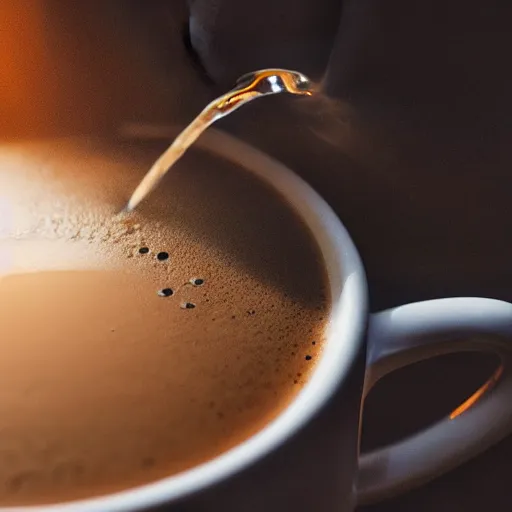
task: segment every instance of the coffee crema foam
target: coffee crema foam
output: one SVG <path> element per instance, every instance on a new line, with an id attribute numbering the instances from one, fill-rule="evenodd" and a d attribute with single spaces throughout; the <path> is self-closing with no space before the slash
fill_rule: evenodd
<path id="1" fill-rule="evenodd" d="M 72 139 L 0 147 L 0 254 L 0 506 L 45 504 L 108 494 L 176 474 L 218 456 L 261 430 L 289 404 L 307 381 L 321 353 L 330 307 L 322 258 L 314 240 L 290 206 L 270 187 L 225 160 L 195 150 L 185 156 L 141 209 L 129 215 L 116 214 L 163 145 L 91 139 Z"/>

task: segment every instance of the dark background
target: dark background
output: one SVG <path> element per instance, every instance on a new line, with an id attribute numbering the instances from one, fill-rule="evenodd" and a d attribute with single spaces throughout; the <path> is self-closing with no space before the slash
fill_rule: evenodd
<path id="1" fill-rule="evenodd" d="M 350 231 L 360 251 L 368 273 L 372 311 L 416 300 L 459 295 L 476 295 L 512 300 L 512 258 L 510 197 L 512 189 L 512 70 L 509 62 L 512 48 L 512 5 L 506 1 L 458 1 L 362 0 L 344 3 L 341 13 L 337 2 L 325 2 L 324 7 L 342 18 L 335 25 L 330 16 L 316 16 L 309 36 L 317 42 L 300 48 L 303 65 L 316 75 L 318 62 L 330 63 L 324 86 L 330 97 L 307 100 L 276 98 L 249 106 L 219 125 L 273 154 L 303 176 L 328 199 Z M 0 75 L 0 139 L 116 130 L 126 121 L 170 124 L 186 122 L 221 90 L 205 78 L 200 68 L 194 67 L 182 40 L 188 12 L 184 2 L 153 2 L 119 1 L 86 4 L 29 0 L 21 5 L 0 1 L 0 25 L 4 42 L 0 54 L 4 68 L 13 59 L 24 73 Z M 479 353 L 445 357 L 402 370 L 381 381 L 366 402 L 363 448 L 382 444 L 414 431 L 450 411 L 488 378 L 497 362 Z M 363 509 L 367 512 L 508 510 L 512 502 L 512 437 L 472 461 L 416 491 L 385 503 Z M 249 41 L 236 48 L 239 59 L 221 66 L 223 55 L 219 50 L 211 67 L 226 79 L 246 64 L 250 70 L 260 39 L 250 41 L 252 19 L 261 33 L 262 16 L 253 9 L 252 16 L 245 16 L 243 34 Z M 278 62 L 269 62 L 267 66 L 281 65 L 296 53 L 292 44 L 280 49 Z M 235 47 L 229 36 L 241 37 L 240 31 L 227 34 L 223 26 L 225 52 Z M 299 22 L 284 15 L 276 19 L 286 26 Z M 296 32 L 291 41 L 300 40 L 300 32 Z M 270 57 L 274 47 L 267 44 Z M 279 37 L 271 42 L 279 47 Z"/>

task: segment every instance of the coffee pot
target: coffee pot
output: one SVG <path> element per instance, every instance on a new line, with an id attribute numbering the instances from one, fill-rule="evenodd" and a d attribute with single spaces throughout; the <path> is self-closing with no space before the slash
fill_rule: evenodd
<path id="1" fill-rule="evenodd" d="M 225 127 L 284 162 L 322 193 L 350 229 L 361 251 L 370 279 L 372 305 L 376 308 L 445 295 L 476 294 L 511 300 L 512 281 L 508 281 L 512 244 L 508 243 L 512 153 L 508 149 L 512 131 L 509 120 L 512 114 L 512 70 L 503 64 L 512 45 L 510 7 L 498 1 L 483 3 L 476 0 L 443 2 L 356 0 L 260 0 L 250 5 L 234 0 L 189 0 L 190 45 L 207 77 L 224 88 L 241 73 L 268 66 L 296 68 L 321 83 L 322 95 L 301 101 L 290 98 L 271 99 L 225 121 Z"/>

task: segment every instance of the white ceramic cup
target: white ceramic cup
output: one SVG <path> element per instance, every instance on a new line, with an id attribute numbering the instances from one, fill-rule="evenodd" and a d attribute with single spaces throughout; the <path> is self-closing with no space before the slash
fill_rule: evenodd
<path id="1" fill-rule="evenodd" d="M 357 251 L 348 233 L 330 207 L 308 184 L 284 166 L 252 147 L 220 131 L 211 129 L 198 140 L 197 147 L 238 164 L 243 172 L 251 172 L 267 182 L 284 196 L 314 235 L 322 253 L 329 280 L 332 308 L 324 352 L 311 378 L 297 397 L 271 424 L 243 443 L 213 460 L 177 475 L 153 483 L 107 496 L 55 505 L 22 508 L 50 512 L 128 512 L 162 507 L 168 511 L 279 512 L 290 510 L 296 512 L 351 512 L 357 504 L 375 501 L 420 485 L 470 458 L 501 439 L 512 430 L 512 304 L 481 298 L 448 298 L 405 305 L 373 315 L 368 313 L 366 277 Z M 363 398 L 378 379 L 397 368 L 438 355 L 461 351 L 490 351 L 499 355 L 503 363 L 481 392 L 480 396 L 437 424 L 397 444 L 360 456 L 358 447 Z M 146 137 L 160 137 L 163 130 L 141 129 L 137 133 Z M 0 508 L 4 512 L 20 508 Z"/>

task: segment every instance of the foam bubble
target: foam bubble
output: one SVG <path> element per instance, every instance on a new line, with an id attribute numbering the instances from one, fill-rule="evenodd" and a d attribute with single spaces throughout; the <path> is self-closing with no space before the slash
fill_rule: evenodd
<path id="1" fill-rule="evenodd" d="M 156 256 L 159 261 L 164 261 L 168 259 L 169 257 L 169 256 L 168 252 L 162 251 L 158 253 L 157 256 Z"/>

